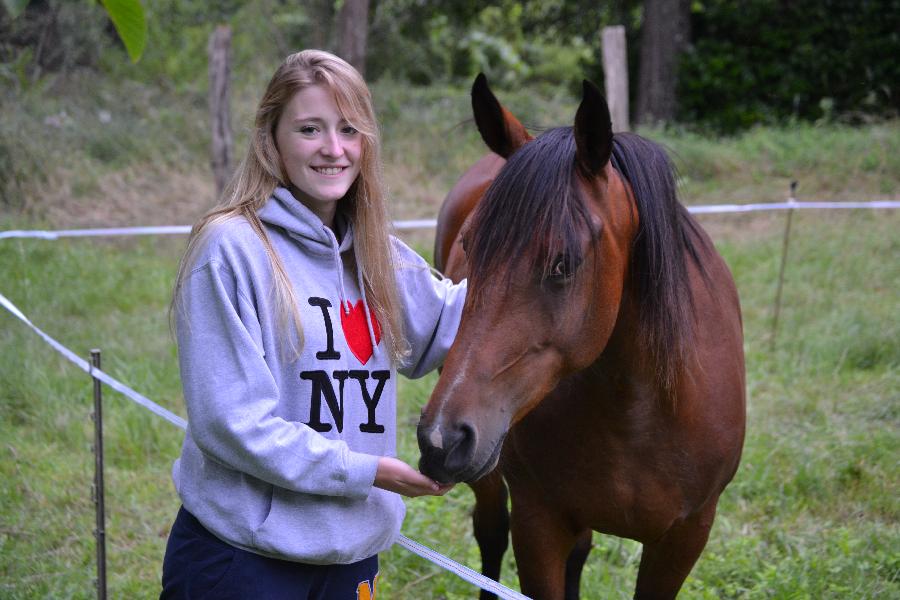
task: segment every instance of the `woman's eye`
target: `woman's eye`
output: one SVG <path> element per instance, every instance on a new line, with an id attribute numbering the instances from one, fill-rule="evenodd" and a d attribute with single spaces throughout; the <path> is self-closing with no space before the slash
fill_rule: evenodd
<path id="1" fill-rule="evenodd" d="M 357 134 L 358 130 L 351 126 L 346 126 L 341 130 L 344 135 L 352 136 Z"/>
<path id="2" fill-rule="evenodd" d="M 303 126 L 298 130 L 303 134 L 308 135 L 312 135 L 316 133 L 316 128 L 312 126 Z"/>

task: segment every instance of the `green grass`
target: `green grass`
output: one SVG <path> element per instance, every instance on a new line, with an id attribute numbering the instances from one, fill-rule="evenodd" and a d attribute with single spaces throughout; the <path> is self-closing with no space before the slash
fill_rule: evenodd
<path id="1" fill-rule="evenodd" d="M 900 598 L 900 476 L 896 457 L 900 455 L 900 327 L 897 320 L 900 274 L 897 213 L 860 211 L 851 213 L 796 213 L 778 338 L 772 351 L 770 321 L 781 240 L 779 226 L 750 239 L 716 240 L 737 278 L 744 308 L 748 373 L 748 435 L 741 470 L 723 497 L 709 545 L 682 592 L 683 598 Z M 0 471 L 5 481 L 0 498 L 0 596 L 11 598 L 90 598 L 94 571 L 90 381 L 5 311 L 0 314 L 0 436 Z M 104 350 L 104 369 L 159 403 L 183 415 L 176 360 L 165 313 L 182 237 L 137 240 L 5 241 L 0 247 L 0 289 L 40 327 L 84 357 L 93 346 Z M 178 505 L 168 470 L 180 447 L 181 431 L 108 389 L 105 394 L 109 579 L 112 597 L 152 597 L 157 589 L 166 533 Z M 469 523 L 472 493 L 462 485 L 443 498 L 411 500 L 403 533 L 477 569 L 479 562 Z M 383 594 L 388 598 L 472 598 L 472 587 L 399 547 L 383 555 Z M 640 554 L 637 543 L 597 534 L 582 584 L 586 597 L 630 598 Z M 411 463 L 418 459 L 413 426 L 436 377 L 402 382 L 399 453 Z M 514 565 L 509 552 L 503 582 L 517 588 Z M 711 230 L 730 216 L 704 218 Z M 6 220 L 1 229 L 22 224 Z"/>
<path id="2" fill-rule="evenodd" d="M 891 211 L 799 212 L 795 215 L 779 329 L 773 346 L 771 322 L 785 214 L 701 216 L 735 274 L 743 304 L 748 376 L 748 435 L 741 469 L 723 496 L 710 542 L 682 592 L 681 598 L 900 598 L 900 320 L 900 214 Z M 206 169 L 203 100 L 193 92 L 161 92 L 142 85 L 77 79 L 13 95 L 0 95 L 0 230 L 15 228 L 189 223 L 212 202 Z M 93 598 L 93 547 L 91 381 L 5 311 L 0 310 L 0 593 L 0 598 Z M 184 237 L 127 239 L 0 240 L 0 289 L 41 328 L 85 358 L 92 347 L 103 349 L 104 370 L 176 413 L 185 414 L 166 309 Z M 676 130 L 647 132 L 674 151 L 688 203 L 782 200 L 792 179 L 800 180 L 800 199 L 900 198 L 900 121 L 855 128 L 833 125 L 755 129 L 734 138 L 713 140 Z M 108 389 L 105 393 L 109 581 L 112 598 L 140 598 L 156 596 L 166 535 L 179 503 L 168 474 L 181 442 L 180 430 Z M 485 151 L 470 121 L 468 90 L 448 87 L 416 89 L 383 80 L 372 87 L 384 130 L 386 177 L 395 218 L 434 217 L 442 197 L 465 168 Z M 445 497 L 411 500 L 404 533 L 472 567 L 480 566 L 469 520 L 473 494 L 462 485 Z M 399 547 L 382 556 L 384 598 L 472 598 L 473 587 Z M 583 579 L 584 597 L 630 598 L 641 551 L 635 542 L 596 534 Z M 578 101 L 568 97 L 497 90 L 499 98 L 529 126 L 570 124 Z M 434 375 L 400 385 L 400 456 L 413 464 L 417 459 L 414 426 L 436 380 Z M 236 122 L 246 124 L 258 95 L 239 88 L 234 109 Z M 508 552 L 502 582 L 518 587 L 512 552 Z M 430 248 L 430 233 L 409 236 L 420 249 Z M 111 110 L 113 121 L 101 127 L 97 109 Z M 64 110 L 69 117 L 59 127 L 45 121 Z M 242 148 L 247 127 L 236 126 L 237 148 Z"/>
<path id="3" fill-rule="evenodd" d="M 896 195 L 900 181 L 900 137 L 897 123 L 887 122 L 856 128 L 843 125 L 818 125 L 803 123 L 783 128 L 761 127 L 755 128 L 726 141 L 709 139 L 687 132 L 646 132 L 671 148 L 684 181 L 686 196 L 696 203 L 716 202 L 779 201 L 786 198 L 791 180 L 799 181 L 798 198 L 802 200 L 860 199 L 861 192 L 866 200 Z"/>

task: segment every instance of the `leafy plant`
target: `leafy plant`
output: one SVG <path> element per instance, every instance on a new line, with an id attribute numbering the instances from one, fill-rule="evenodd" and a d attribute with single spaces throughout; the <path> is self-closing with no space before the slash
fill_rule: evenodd
<path id="1" fill-rule="evenodd" d="M 147 38 L 147 25 L 143 7 L 139 0 L 99 0 L 105 9 L 128 53 L 133 62 L 138 62 L 143 52 Z M 20 16 L 31 0 L 3 0 L 3 4 L 10 16 L 14 19 Z"/>

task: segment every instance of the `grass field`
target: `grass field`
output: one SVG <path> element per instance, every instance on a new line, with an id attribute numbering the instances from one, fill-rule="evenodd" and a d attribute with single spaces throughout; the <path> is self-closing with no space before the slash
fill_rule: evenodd
<path id="1" fill-rule="evenodd" d="M 701 219 L 735 274 L 743 304 L 748 372 L 748 433 L 741 469 L 722 499 L 710 542 L 681 594 L 681 598 L 900 598 L 900 221 L 897 211 L 796 212 L 779 331 L 773 345 L 770 326 L 785 214 L 707 216 Z M 91 381 L 5 311 L 0 311 L 0 592 L 0 598 L 88 598 L 94 596 Z M 177 261 L 185 241 L 180 236 L 139 239 L 0 240 L 0 290 L 44 330 L 84 357 L 94 346 L 103 349 L 104 370 L 178 414 L 185 414 L 166 311 Z M 0 230 L 39 226 L 183 223 L 207 206 L 209 189 L 197 140 L 155 131 L 161 121 L 194 133 L 191 107 L 161 109 L 155 118 L 136 108 L 128 114 L 151 140 L 131 143 L 132 159 L 103 162 L 112 139 L 94 131 L 96 151 L 81 151 L 87 131 L 68 129 L 53 151 L 74 156 L 17 187 L 28 200 L 0 211 Z M 649 132 L 676 153 L 690 202 L 780 200 L 795 177 L 808 198 L 900 198 L 900 124 L 888 123 L 857 129 L 833 125 L 756 130 L 732 140 L 707 140 L 685 132 Z M 180 447 L 181 431 L 108 389 L 105 393 L 109 583 L 111 598 L 155 597 L 167 532 L 179 504 L 168 474 Z M 397 218 L 434 216 L 440 199 L 466 165 L 483 151 L 467 119 L 464 90 L 409 90 L 375 87 L 385 129 L 386 171 Z M 472 494 L 462 485 L 442 499 L 410 499 L 404 533 L 472 567 L 480 566 L 469 522 Z M 383 555 L 381 598 L 474 598 L 472 587 L 398 547 Z M 634 542 L 596 534 L 582 585 L 584 598 L 630 598 L 641 550 Z M 417 460 L 414 425 L 436 379 L 432 376 L 401 383 L 399 455 L 411 463 Z M 0 124 L 8 147 L 15 131 L 30 132 L 23 144 L 30 156 L 43 156 L 42 119 L 57 108 L 38 104 L 15 114 L 4 110 Z M 530 124 L 564 123 L 576 106 L 572 99 L 530 97 L 525 92 L 508 95 L 512 107 Z M 510 552 L 502 581 L 518 587 Z M 409 238 L 427 255 L 430 233 L 419 233 Z M 172 158 L 163 160 L 160 142 L 173 145 Z M 88 118 L 91 112 L 76 105 L 68 114 Z"/>

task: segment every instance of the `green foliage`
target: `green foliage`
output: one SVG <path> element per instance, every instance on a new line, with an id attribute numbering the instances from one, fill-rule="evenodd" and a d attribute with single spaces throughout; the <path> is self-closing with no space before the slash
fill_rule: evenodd
<path id="1" fill-rule="evenodd" d="M 680 63 L 678 120 L 719 132 L 736 132 L 761 123 L 833 120 L 856 122 L 898 114 L 900 63 L 889 58 L 900 53 L 900 0 L 845 2 L 838 0 L 800 0 L 786 3 L 778 0 L 699 0 L 692 3 L 692 44 Z M 85 66 L 118 78 L 134 79 L 200 95 L 205 91 L 208 37 L 217 23 L 231 23 L 234 78 L 244 81 L 263 79 L 286 53 L 309 46 L 336 51 L 336 18 L 340 4 L 330 0 L 289 3 L 278 0 L 233 0 L 211 3 L 200 0 L 154 0 L 141 5 L 139 0 L 103 0 L 133 61 L 147 39 L 140 65 L 122 62 L 121 48 L 101 8 L 89 0 L 32 2 L 16 20 L 8 17 L 26 3 L 21 0 L 3 0 L 7 11 L 0 11 L 0 82 L 20 90 L 34 85 L 48 73 L 70 73 Z M 603 3 L 587 0 L 505 0 L 446 2 L 435 0 L 382 0 L 371 4 L 367 69 L 369 80 L 384 78 L 402 84 L 468 84 L 478 72 L 485 72 L 494 84 L 509 88 L 532 86 L 576 90 L 582 78 L 602 82 L 600 36 L 603 25 L 622 24 L 626 27 L 632 102 L 637 99 L 643 1 L 625 0 Z M 131 21 L 118 17 L 125 6 L 134 8 Z"/>
<path id="2" fill-rule="evenodd" d="M 17 18 L 25 8 L 30 0 L 3 0 L 3 5 L 9 15 L 13 18 Z"/>
<path id="3" fill-rule="evenodd" d="M 900 55 L 900 4 L 897 0 L 852 2 L 829 0 L 801 0 L 787 3 L 774 0 L 752 0 L 744 3 L 731 0 L 706 0 L 693 3 L 693 47 L 683 58 L 679 79 L 679 120 L 709 125 L 718 131 L 732 132 L 758 123 L 775 123 L 790 119 L 814 120 L 838 117 L 858 121 L 870 115 L 895 115 L 900 102 L 900 62 L 886 58 Z"/>
<path id="4" fill-rule="evenodd" d="M 470 83 L 478 72 L 485 72 L 490 80 L 506 87 L 541 84 L 574 88 L 586 74 L 597 79 L 599 26 L 613 14 L 608 7 L 597 3 L 556 1 L 550 2 L 501 0 L 490 2 L 419 2 L 412 0 L 389 0 L 378 3 L 371 27 L 368 70 L 377 77 L 386 74 L 422 85 L 438 82 Z"/>
<path id="5" fill-rule="evenodd" d="M 119 53 L 107 53 L 104 57 L 102 68 L 116 77 L 123 77 L 156 84 L 182 91 L 190 90 L 199 94 L 205 91 L 208 57 L 206 48 L 209 36 L 216 24 L 215 15 L 227 12 L 228 7 L 233 8 L 233 2 L 220 6 L 219 12 L 207 16 L 207 3 L 193 1 L 157 0 L 146 4 L 146 14 L 149 42 L 139 65 L 124 64 Z"/>
<path id="6" fill-rule="evenodd" d="M 147 25 L 144 11 L 139 0 L 100 0 L 106 9 L 113 24 L 127 50 L 132 62 L 138 62 L 145 48 L 147 36 Z"/>
<path id="7" fill-rule="evenodd" d="M 0 11 L 0 93 L 26 90 L 47 84 L 42 79 L 48 74 L 67 73 L 95 65 L 103 48 L 110 45 L 112 38 L 105 32 L 106 14 L 98 5 L 86 1 L 58 2 L 48 0 L 44 2 L 31 2 L 15 20 Z"/>
<path id="8" fill-rule="evenodd" d="M 3 4 L 12 23 L 7 23 L 0 30 L 0 42 L 6 37 L 2 29 L 9 28 L 13 42 L 24 42 L 26 49 L 31 50 L 36 46 L 39 54 L 45 45 L 52 45 L 62 37 L 66 38 L 79 33 L 84 34 L 80 22 L 67 22 L 59 18 L 79 8 L 93 7 L 93 1 L 84 0 L 81 7 L 72 2 L 53 2 L 49 1 L 32 3 L 28 0 L 4 0 Z M 146 44 L 147 28 L 144 10 L 139 0 L 99 0 L 106 12 L 133 62 L 138 61 Z M 29 32 L 29 25 L 36 22 L 41 30 L 37 39 Z M 26 23 L 20 23 L 20 16 L 29 6 L 33 9 L 27 12 L 33 18 L 25 19 Z M 94 44 L 100 40 L 94 36 L 88 36 L 89 43 Z M 70 25 L 74 25 L 73 31 L 68 30 Z M 1 14 L 0 23 L 4 22 Z"/>

